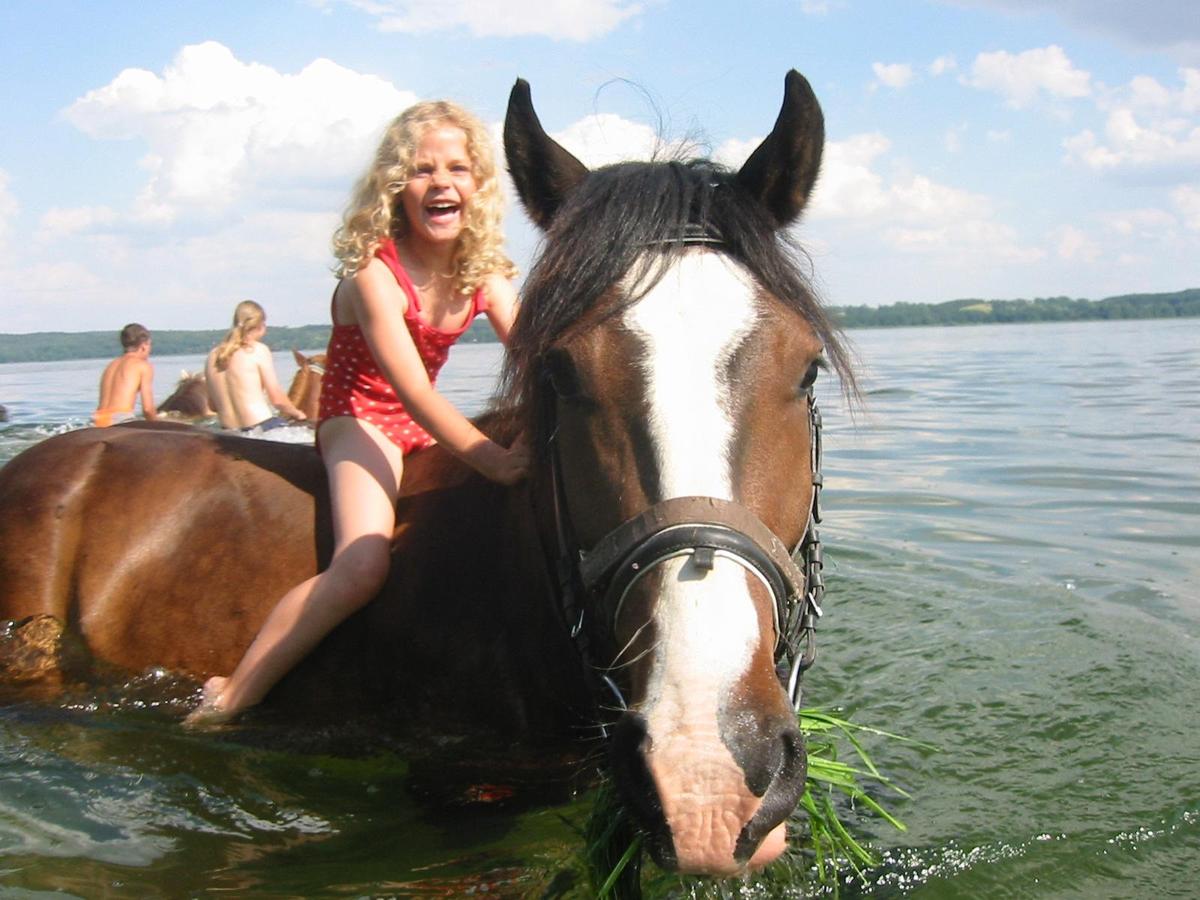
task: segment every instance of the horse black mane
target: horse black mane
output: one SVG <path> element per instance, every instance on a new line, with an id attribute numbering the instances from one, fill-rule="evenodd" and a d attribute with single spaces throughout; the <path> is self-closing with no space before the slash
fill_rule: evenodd
<path id="1" fill-rule="evenodd" d="M 613 286 L 624 279 L 638 288 L 624 303 L 629 306 L 649 291 L 669 266 L 698 236 L 742 264 L 765 289 L 805 318 L 825 345 L 825 356 L 850 394 L 855 390 L 848 352 L 837 327 L 822 307 L 800 265 L 803 254 L 758 201 L 737 183 L 735 173 L 708 160 L 687 161 L 618 163 L 595 170 L 570 192 L 545 235 L 542 248 L 522 291 L 522 304 L 510 335 L 498 403 L 509 410 L 530 409 L 536 397 L 543 356 Z"/>

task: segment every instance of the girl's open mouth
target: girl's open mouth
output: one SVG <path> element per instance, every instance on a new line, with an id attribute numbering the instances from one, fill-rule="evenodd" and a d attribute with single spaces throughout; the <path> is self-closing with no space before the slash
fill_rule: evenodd
<path id="1" fill-rule="evenodd" d="M 430 204 L 425 207 L 426 213 L 432 222 L 442 222 L 447 221 L 455 217 L 460 212 L 460 205 L 446 201 L 447 202 L 438 202 Z"/>

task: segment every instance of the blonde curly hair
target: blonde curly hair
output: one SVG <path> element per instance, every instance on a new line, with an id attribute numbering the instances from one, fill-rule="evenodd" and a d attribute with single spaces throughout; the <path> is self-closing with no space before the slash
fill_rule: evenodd
<path id="1" fill-rule="evenodd" d="M 408 108 L 389 124 L 368 170 L 357 182 L 339 228 L 333 234 L 333 251 L 339 262 L 334 271 L 338 278 L 354 275 L 371 259 L 379 242 L 386 237 L 401 240 L 408 222 L 399 207 L 399 196 L 413 175 L 413 160 L 419 142 L 430 128 L 447 125 L 463 130 L 477 188 L 464 208 L 464 226 L 453 257 L 455 290 L 463 294 L 472 294 L 488 274 L 497 273 L 509 278 L 515 277 L 517 269 L 504 253 L 501 223 L 503 202 L 489 134 L 483 123 L 463 108 L 449 101 L 426 101 Z"/>

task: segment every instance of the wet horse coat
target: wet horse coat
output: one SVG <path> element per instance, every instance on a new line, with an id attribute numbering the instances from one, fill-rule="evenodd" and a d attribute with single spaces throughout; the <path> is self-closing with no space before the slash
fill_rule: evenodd
<path id="1" fill-rule="evenodd" d="M 780 241 L 779 232 L 801 212 L 815 179 L 823 140 L 819 106 L 803 78 L 792 72 L 774 131 L 736 174 L 705 163 L 623 164 L 590 172 L 544 134 L 523 81 L 513 90 L 505 130 L 506 153 L 522 202 L 546 233 L 546 248 L 530 276 L 510 342 L 503 402 L 482 426 L 503 443 L 529 433 L 538 456 L 531 480 L 515 489 L 489 483 L 436 446 L 409 457 L 399 505 L 392 572 L 378 599 L 337 629 L 270 694 L 267 705 L 282 713 L 334 718 L 360 710 L 382 717 L 388 727 L 587 752 L 597 719 L 610 726 L 612 771 L 660 863 L 687 871 L 726 874 L 775 858 L 804 780 L 804 747 L 776 669 L 778 590 L 753 537 L 738 551 L 688 544 L 642 561 L 643 542 L 596 576 L 581 571 L 629 521 L 686 506 L 739 511 L 684 526 L 717 531 L 744 519 L 790 548 L 800 540 L 811 500 L 808 392 L 822 356 L 846 372 L 838 340 Z M 127 668 L 163 665 L 200 677 L 230 670 L 278 596 L 325 564 L 331 549 L 323 471 L 312 449 L 153 425 L 69 434 L 43 442 L 0 471 L 0 616 L 54 615 L 80 635 L 97 658 Z M 598 673 L 607 676 L 621 696 L 597 693 Z M 566 623 L 560 600 L 575 600 Z"/>

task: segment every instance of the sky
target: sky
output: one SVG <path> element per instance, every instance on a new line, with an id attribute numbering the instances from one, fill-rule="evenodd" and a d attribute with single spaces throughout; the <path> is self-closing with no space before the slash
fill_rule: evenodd
<path id="1" fill-rule="evenodd" d="M 156 3 L 108 0 L 4 0 L 0 7 L 0 332 L 115 330 L 132 320 L 154 329 L 224 329 L 239 299 L 259 300 L 276 326 L 326 323 L 333 280 L 330 237 L 386 123 L 417 99 L 451 98 L 473 110 L 499 135 L 509 90 L 523 76 L 545 128 L 588 165 L 600 165 L 680 145 L 736 168 L 771 129 L 791 67 L 808 77 L 825 111 L 826 143 L 819 186 L 795 233 L 811 259 L 816 287 L 830 305 L 1065 296 L 1089 298 L 1200 287 L 1200 18 L 1193 0 L 611 0 L 184 0 Z M 509 188 L 505 227 L 510 255 L 527 272 L 539 240 Z"/>

